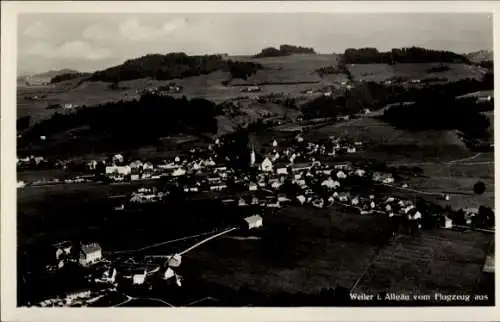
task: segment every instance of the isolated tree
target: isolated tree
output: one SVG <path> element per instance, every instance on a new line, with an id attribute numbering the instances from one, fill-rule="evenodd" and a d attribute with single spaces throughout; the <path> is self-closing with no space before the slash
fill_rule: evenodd
<path id="1" fill-rule="evenodd" d="M 479 181 L 473 186 L 474 193 L 480 195 L 484 193 L 486 188 L 485 183 L 481 181 Z"/>

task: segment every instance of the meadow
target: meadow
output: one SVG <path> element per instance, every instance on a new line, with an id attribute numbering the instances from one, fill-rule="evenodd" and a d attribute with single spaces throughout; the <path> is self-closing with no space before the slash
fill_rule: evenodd
<path id="1" fill-rule="evenodd" d="M 442 72 L 429 72 L 429 69 L 439 64 L 427 63 L 399 63 L 394 65 L 382 64 L 351 64 L 347 66 L 349 71 L 355 80 L 360 81 L 360 80 L 369 81 L 382 82 L 388 80 L 392 80 L 395 78 L 403 78 L 408 80 L 417 79 L 422 80 L 436 78 L 443 78 L 449 81 L 456 81 L 467 78 L 479 79 L 483 76 L 484 68 L 472 65 L 458 64 L 444 64 L 449 67 L 449 70 Z"/>
<path id="2" fill-rule="evenodd" d="M 422 231 L 420 236 L 414 236 L 400 235 L 380 252 L 354 291 L 359 292 L 391 292 L 403 294 L 428 294 L 432 296 L 436 292 L 442 292 L 448 294 L 460 294 L 464 292 L 468 294 L 473 294 L 478 291 L 478 283 L 485 258 L 485 249 L 494 236 L 476 232 L 462 232 L 446 230 L 434 230 L 432 231 Z"/>
<path id="3" fill-rule="evenodd" d="M 366 217 L 354 214 L 344 213 L 333 209 L 323 210 L 289 207 L 271 215 L 265 216 L 262 231 L 254 233 L 261 239 L 236 240 L 232 239 L 218 239 L 204 245 L 185 255 L 186 270 L 194 270 L 193 274 L 197 274 L 201 280 L 211 283 L 227 285 L 237 290 L 242 286 L 264 293 L 282 292 L 316 294 L 323 288 L 341 286 L 350 288 L 366 267 L 380 245 L 387 237 L 387 228 L 383 217 Z"/>

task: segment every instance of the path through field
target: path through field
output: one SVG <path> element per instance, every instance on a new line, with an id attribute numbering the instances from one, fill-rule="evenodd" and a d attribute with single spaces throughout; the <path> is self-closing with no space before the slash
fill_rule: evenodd
<path id="1" fill-rule="evenodd" d="M 114 251 L 106 252 L 109 254 L 117 254 L 130 253 L 137 252 L 156 247 L 175 242 L 180 241 L 191 239 L 211 234 L 216 232 L 220 230 L 213 230 L 208 232 L 192 235 L 179 238 L 165 241 L 157 243 L 143 247 L 135 249 L 124 250 L 118 251 Z"/>

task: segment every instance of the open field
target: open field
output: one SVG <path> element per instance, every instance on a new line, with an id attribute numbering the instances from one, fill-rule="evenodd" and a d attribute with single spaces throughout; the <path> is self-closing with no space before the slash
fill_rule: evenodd
<path id="1" fill-rule="evenodd" d="M 266 69 L 259 71 L 246 81 L 240 80 L 233 80 L 228 86 L 224 86 L 222 82 L 230 80 L 229 72 L 218 71 L 205 75 L 165 81 L 160 81 L 147 78 L 121 82 L 120 89 L 109 89 L 110 83 L 100 82 L 84 82 L 79 85 L 79 79 L 66 81 L 54 85 L 35 87 L 24 87 L 18 88 L 17 117 L 30 115 L 36 120 L 49 117 L 57 110 L 47 110 L 46 107 L 51 104 L 64 104 L 68 103 L 91 106 L 107 102 L 137 98 L 137 91 L 168 84 L 174 82 L 183 87 L 183 94 L 173 94 L 173 96 L 199 97 L 208 99 L 218 103 L 231 98 L 242 97 L 254 97 L 277 93 L 294 96 L 301 96 L 302 91 L 310 89 L 319 89 L 333 83 L 340 83 L 346 75 L 326 75 L 323 80 L 315 71 L 316 69 L 337 64 L 337 55 L 296 55 L 285 57 L 252 59 L 247 57 L 234 57 L 237 59 L 253 61 L 263 64 Z M 240 92 L 245 84 L 252 85 L 263 82 L 272 84 L 261 86 L 261 92 L 249 94 Z M 46 98 L 36 101 L 28 100 L 24 97 L 34 95 L 46 95 Z"/>
<path id="2" fill-rule="evenodd" d="M 482 267 L 484 263 L 486 245 L 492 240 L 493 236 L 477 232 L 462 232 L 442 230 L 423 231 L 420 236 L 399 236 L 389 245 L 383 249 L 356 288 L 355 291 L 360 292 L 366 291 L 372 293 L 379 291 L 383 291 L 408 294 L 428 294 L 432 296 L 434 292 L 442 292 L 448 294 L 458 294 L 462 292 L 473 294 L 478 291 L 477 289 Z"/>
<path id="3" fill-rule="evenodd" d="M 455 81 L 467 78 L 481 79 L 486 69 L 477 66 L 461 64 L 444 64 L 451 69 L 443 72 L 426 72 L 429 69 L 439 64 L 427 63 L 401 63 L 399 64 L 392 65 L 384 64 L 354 64 L 348 65 L 348 69 L 353 76 L 355 80 L 360 81 L 360 80 L 369 81 L 381 82 L 392 79 L 396 77 L 402 77 L 409 80 L 414 79 L 419 79 L 421 80 L 433 78 L 444 78 L 448 81 Z"/>
<path id="4" fill-rule="evenodd" d="M 390 125 L 370 117 L 363 117 L 354 120 L 332 124 L 315 130 L 310 133 L 311 136 L 323 135 L 324 136 L 336 135 L 347 136 L 355 140 L 362 140 L 366 145 L 366 151 L 363 152 L 363 157 L 376 158 L 388 163 L 393 162 L 407 160 L 412 162 L 427 161 L 443 161 L 456 159 L 469 156 L 471 154 L 453 131 L 422 131 L 414 133 L 408 131 L 398 130 L 394 128 Z"/>
<path id="5" fill-rule="evenodd" d="M 322 79 L 315 71 L 323 67 L 334 66 L 338 65 L 339 56 L 335 55 L 313 55 L 305 54 L 303 55 L 295 55 L 279 57 L 254 58 L 248 57 L 234 57 L 235 59 L 253 62 L 263 65 L 266 69 L 260 70 L 255 74 L 249 77 L 247 81 L 239 80 L 233 81 L 233 84 L 247 84 L 251 85 L 256 83 L 269 82 L 273 83 L 277 82 L 321 82 L 325 80 L 330 82 L 334 81 L 339 83 L 347 79 L 346 75 L 326 75 Z"/>
<path id="6" fill-rule="evenodd" d="M 245 286 L 264 293 L 285 291 L 293 293 L 301 291 L 307 294 L 318 293 L 321 288 L 341 286 L 350 287 L 365 268 L 379 246 L 376 241 L 383 241 L 386 235 L 383 218 L 369 217 L 343 213 L 330 209 L 324 211 L 290 207 L 264 218 L 264 227 L 260 239 L 241 240 L 227 239 L 218 239 L 200 247 L 185 255 L 186 269 L 194 270 L 193 274 L 201 275 L 199 278 L 210 283 L 229 285 L 235 289 Z"/>

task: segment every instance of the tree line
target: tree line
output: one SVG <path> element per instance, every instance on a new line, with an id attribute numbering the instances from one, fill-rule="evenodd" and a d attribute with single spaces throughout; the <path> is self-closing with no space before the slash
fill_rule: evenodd
<path id="1" fill-rule="evenodd" d="M 165 55 L 159 54 L 151 54 L 137 58 L 128 60 L 120 65 L 96 72 L 91 75 L 88 80 L 92 81 L 117 82 L 143 78 L 151 78 L 159 80 L 169 80 L 207 74 L 220 70 L 229 72 L 233 78 L 246 78 L 263 67 L 261 65 L 251 62 L 247 62 L 227 60 L 221 55 L 213 55 L 191 56 L 184 53 L 170 53 Z"/>
<path id="2" fill-rule="evenodd" d="M 397 49 L 385 52 L 380 52 L 375 48 L 366 47 L 357 49 L 351 48 L 346 49 L 342 58 L 345 63 L 350 64 L 365 64 L 369 63 L 376 64 L 412 63 L 430 63 L 434 62 L 463 63 L 470 64 L 469 60 L 464 56 L 448 51 L 433 50 L 417 47 L 412 47 Z"/>
<path id="3" fill-rule="evenodd" d="M 272 47 L 268 47 L 261 50 L 261 52 L 253 56 L 253 58 L 277 57 L 283 56 L 287 56 L 295 54 L 316 54 L 315 50 L 312 48 L 283 44 L 278 48 Z"/>
<path id="4" fill-rule="evenodd" d="M 55 76 L 50 80 L 50 84 L 54 84 L 69 80 L 82 77 L 87 77 L 91 75 L 90 73 L 81 73 L 75 72 L 77 73 L 67 73 Z"/>

